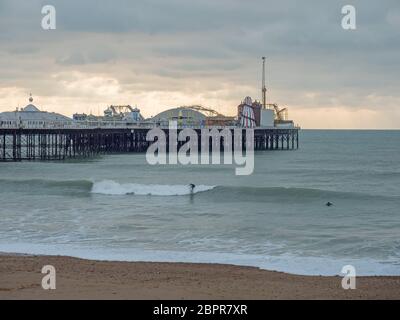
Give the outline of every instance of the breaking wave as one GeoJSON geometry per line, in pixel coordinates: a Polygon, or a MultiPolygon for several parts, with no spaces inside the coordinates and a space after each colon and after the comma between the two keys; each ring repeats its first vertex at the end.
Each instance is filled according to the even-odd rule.
{"type": "MultiPolygon", "coordinates": [[[[182,196],[191,194],[189,184],[175,185],[146,184],[134,183],[124,183],[111,180],[54,180],[40,179],[18,180],[0,179],[0,190],[6,192],[26,192],[30,194],[58,194],[78,196],[87,196],[91,194],[116,195],[142,195],[165,196],[182,196]]],[[[268,202],[272,200],[281,201],[288,201],[299,202],[317,199],[354,199],[371,201],[372,199],[391,200],[399,200],[400,196],[396,195],[381,195],[358,192],[338,191],[319,189],[291,187],[273,187],[229,186],[199,185],[194,188],[193,193],[202,193],[213,190],[212,194],[207,195],[211,200],[220,201],[249,201],[268,202]]]]}
{"type": "MultiPolygon", "coordinates": [[[[98,182],[94,182],[92,187],[91,192],[96,194],[115,195],[143,195],[166,196],[179,196],[192,194],[189,185],[149,185],[129,183],[120,183],[110,180],[105,180],[98,182]]],[[[215,188],[215,186],[199,185],[194,187],[193,193],[205,192],[211,190],[215,188]]]]}

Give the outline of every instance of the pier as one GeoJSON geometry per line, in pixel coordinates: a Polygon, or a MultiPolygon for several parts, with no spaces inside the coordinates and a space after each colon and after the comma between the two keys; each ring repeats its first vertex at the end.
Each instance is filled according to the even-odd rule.
{"type": "Polygon", "coordinates": [[[263,65],[262,103],[246,96],[237,107],[237,116],[226,116],[211,108],[198,105],[181,106],[165,110],[149,118],[145,118],[137,107],[129,105],[110,105],[104,111],[104,115],[96,115],[81,113],[76,113],[70,118],[62,114],[44,111],[33,104],[32,93],[29,97],[29,104],[22,108],[0,113],[0,161],[47,160],[61,160],[77,158],[88,158],[102,154],[146,152],[151,144],[156,143],[158,147],[163,140],[160,150],[153,148],[157,152],[176,152],[190,141],[186,148],[189,152],[198,147],[198,153],[216,150],[227,151],[295,150],[299,148],[299,128],[288,116],[288,107],[280,107],[275,103],[267,103],[265,79],[265,57],[262,57],[263,65]],[[148,132],[155,128],[159,128],[160,138],[156,134],[154,142],[146,139],[148,132]],[[183,129],[193,129],[184,131],[181,138],[187,141],[173,141],[183,129]],[[206,134],[212,129],[212,136],[206,134]],[[197,147],[192,142],[197,139],[197,147]]]}
{"type": "MultiPolygon", "coordinates": [[[[61,160],[80,158],[88,158],[99,155],[117,153],[133,153],[146,152],[147,148],[153,143],[146,140],[146,134],[152,128],[143,128],[139,127],[131,128],[75,128],[71,127],[63,128],[7,128],[0,126],[0,162],[6,161],[61,160]]],[[[298,128],[254,128],[254,150],[298,150],[299,144],[298,128]]],[[[243,129],[242,141],[232,141],[233,144],[240,143],[245,146],[245,134],[243,129]]],[[[201,131],[199,127],[196,131],[200,142],[201,131]]],[[[169,128],[162,128],[167,137],[169,133],[169,128]]],[[[223,141],[219,141],[222,149],[223,149],[223,141]]],[[[185,143],[180,142],[177,149],[185,143]]],[[[211,142],[210,148],[214,147],[211,142]]],[[[178,132],[183,129],[178,128],[178,132]]],[[[232,132],[234,128],[229,128],[232,132]]]]}

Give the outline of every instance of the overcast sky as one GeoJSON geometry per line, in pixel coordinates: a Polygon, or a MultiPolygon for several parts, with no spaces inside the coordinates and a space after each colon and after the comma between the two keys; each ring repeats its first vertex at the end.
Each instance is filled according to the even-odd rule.
{"type": "Polygon", "coordinates": [[[246,95],[261,99],[261,56],[267,56],[267,100],[289,108],[289,116],[304,128],[400,128],[400,0],[325,1],[317,0],[244,1],[240,0],[149,0],[143,1],[55,0],[0,0],[0,111],[12,110],[27,104],[29,92],[33,93],[35,104],[45,110],[60,112],[69,116],[76,112],[101,113],[106,106],[112,104],[124,104],[137,105],[146,117],[171,107],[192,104],[202,104],[229,115],[235,115],[237,106],[246,95]],[[342,7],[348,3],[356,7],[357,30],[344,30],[341,25],[342,7]],[[43,30],[41,8],[49,3],[56,8],[56,30],[43,30]]]}

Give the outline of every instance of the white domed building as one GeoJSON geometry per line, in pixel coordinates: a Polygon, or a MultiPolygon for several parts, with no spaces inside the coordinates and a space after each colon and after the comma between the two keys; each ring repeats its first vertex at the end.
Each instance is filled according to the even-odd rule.
{"type": "Polygon", "coordinates": [[[202,113],[196,110],[185,107],[179,107],[177,108],[169,109],[162,112],[151,118],[152,121],[161,125],[169,126],[168,125],[170,121],[177,121],[178,126],[204,126],[206,120],[206,116],[202,113]]]}
{"type": "Polygon", "coordinates": [[[0,127],[5,128],[55,128],[64,127],[72,124],[72,119],[58,113],[42,111],[37,107],[33,104],[33,100],[32,95],[30,95],[29,104],[23,108],[19,110],[4,112],[0,113],[0,127]]]}

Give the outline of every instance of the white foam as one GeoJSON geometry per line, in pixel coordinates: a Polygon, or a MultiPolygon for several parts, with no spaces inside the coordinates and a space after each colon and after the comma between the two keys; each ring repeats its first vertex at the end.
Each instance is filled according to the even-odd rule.
{"type": "Polygon", "coordinates": [[[131,248],[97,248],[77,246],[64,244],[53,245],[35,244],[6,244],[0,243],[0,255],[3,253],[45,255],[64,255],[87,259],[91,259],[107,261],[134,261],[167,262],[210,263],[217,263],[259,267],[260,269],[273,270],[295,274],[308,275],[322,275],[326,276],[341,275],[342,266],[349,264],[355,266],[358,276],[373,276],[377,275],[396,276],[400,275],[400,266],[394,261],[378,261],[371,259],[339,259],[331,257],[300,257],[287,254],[279,256],[270,256],[246,254],[241,254],[217,252],[198,252],[150,250],[131,248]]]}
{"type": "MultiPolygon", "coordinates": [[[[130,194],[137,195],[168,196],[180,196],[187,195],[191,194],[191,189],[189,185],[160,185],[125,183],[120,183],[110,180],[105,180],[98,182],[94,182],[91,191],[92,193],[110,195],[126,195],[130,194]]],[[[215,186],[200,185],[196,185],[192,193],[197,193],[211,190],[215,188],[215,186]]]]}

